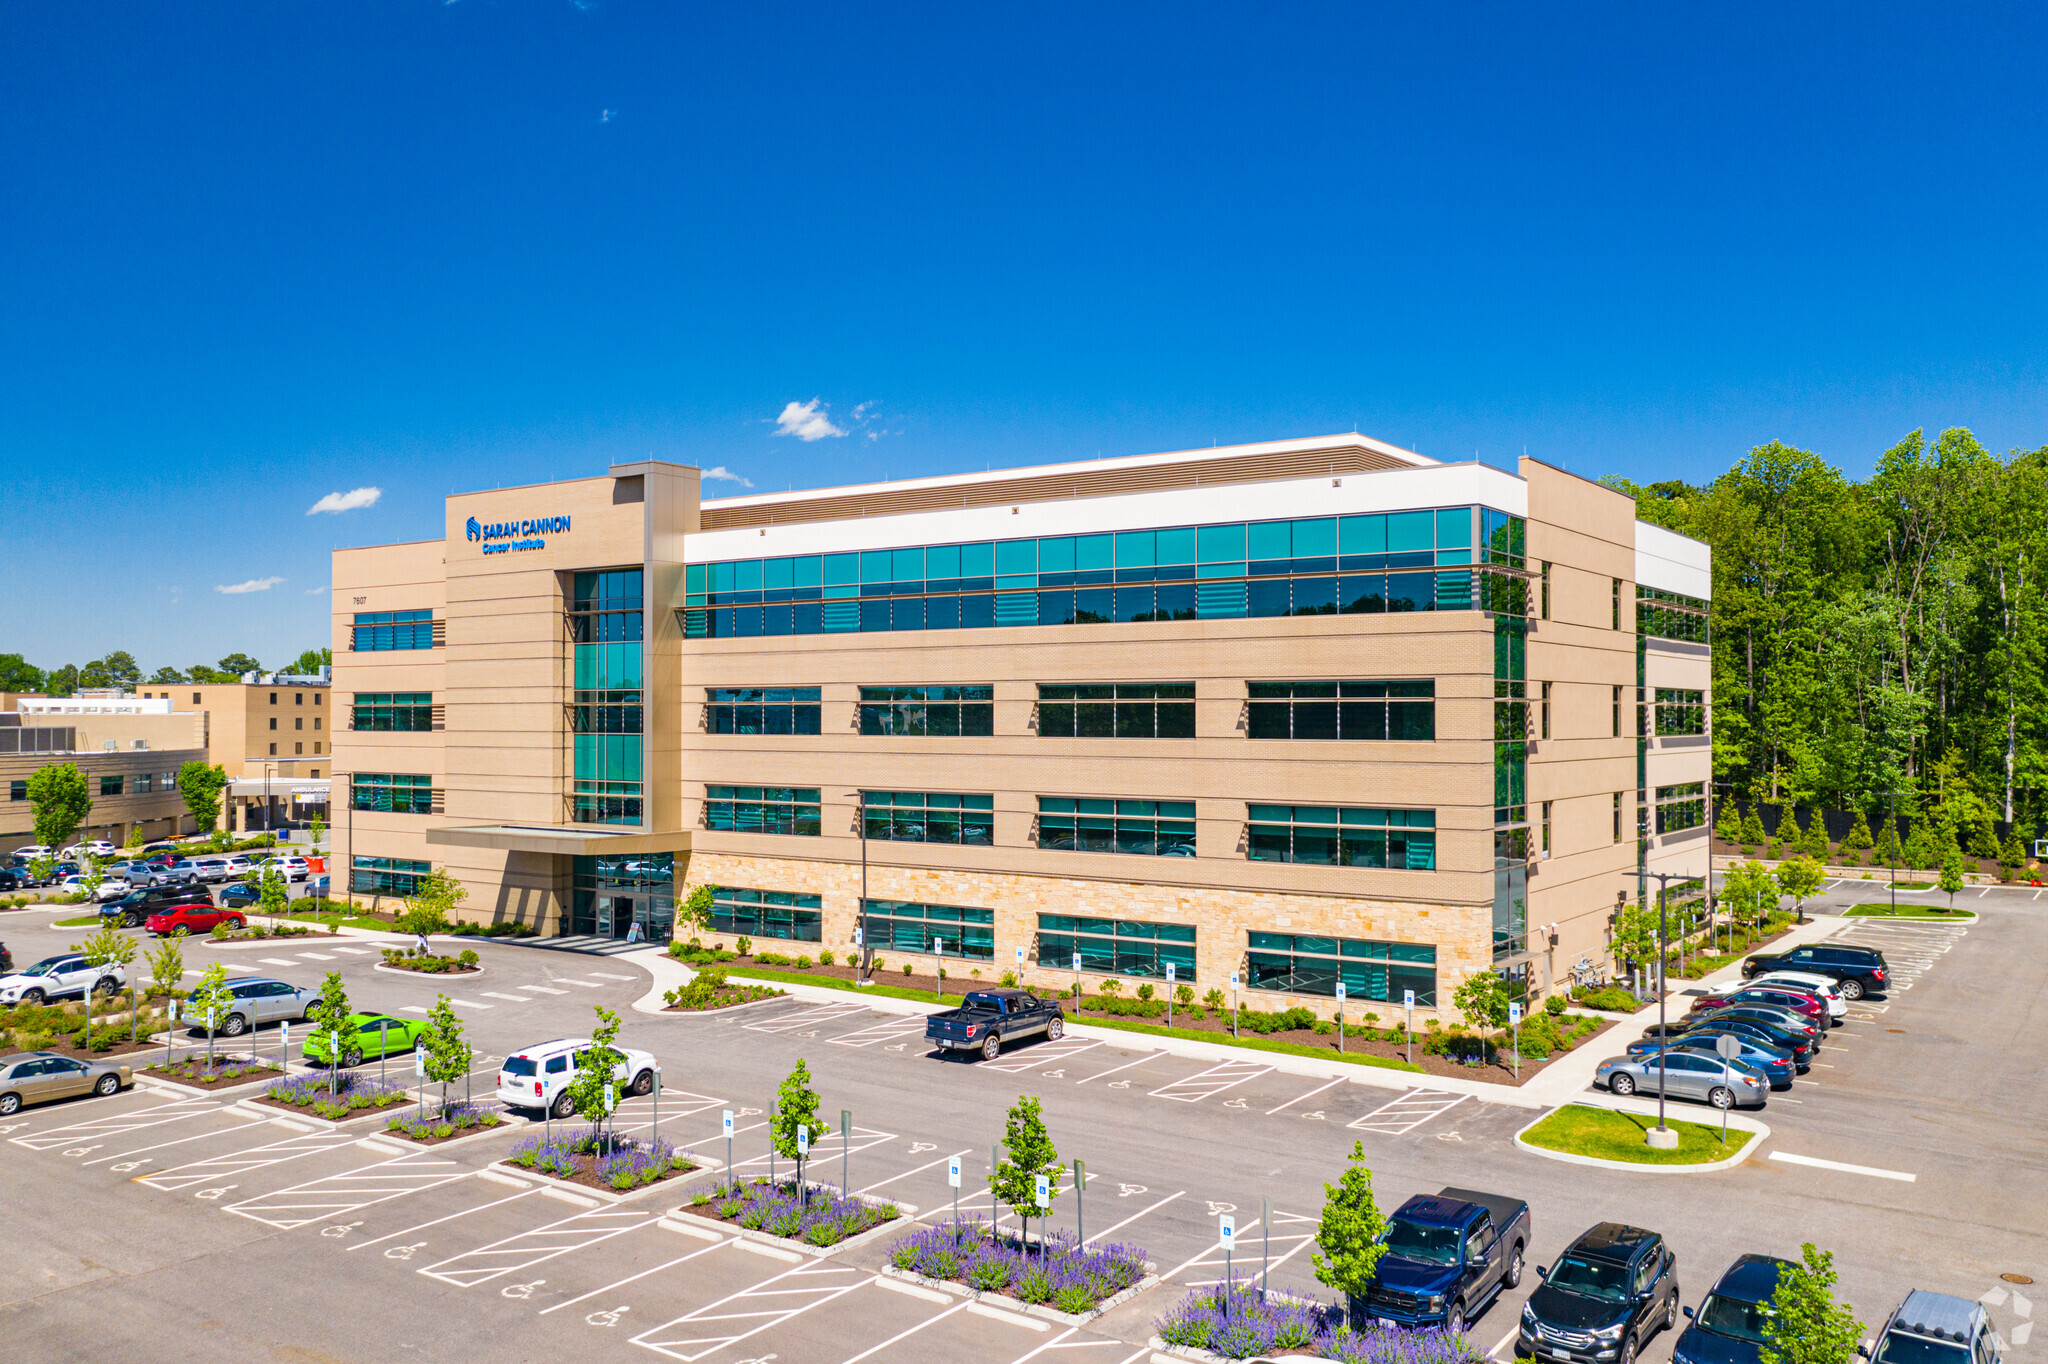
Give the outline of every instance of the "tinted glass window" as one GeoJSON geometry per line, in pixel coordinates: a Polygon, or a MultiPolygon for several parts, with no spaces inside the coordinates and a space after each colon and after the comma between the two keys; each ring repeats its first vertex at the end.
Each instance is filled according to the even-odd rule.
{"type": "Polygon", "coordinates": [[[531,1058],[514,1056],[507,1059],[503,1068],[505,1073],[512,1075],[529,1077],[536,1074],[536,1064],[531,1058]]]}
{"type": "Polygon", "coordinates": [[[546,1071],[550,1074],[566,1073],[568,1066],[568,1057],[557,1057],[549,1060],[546,1064],[546,1071]]]}
{"type": "Polygon", "coordinates": [[[1873,1364],[1967,1364],[1970,1358],[1968,1349],[1963,1345],[1937,1341],[1893,1331],[1886,1334],[1873,1357],[1873,1364]]]}
{"type": "Polygon", "coordinates": [[[1548,1277],[1548,1283],[1552,1286],[1593,1297],[1617,1301],[1626,1296],[1627,1267],[1612,1262],[1571,1255],[1561,1258],[1548,1277]]]}

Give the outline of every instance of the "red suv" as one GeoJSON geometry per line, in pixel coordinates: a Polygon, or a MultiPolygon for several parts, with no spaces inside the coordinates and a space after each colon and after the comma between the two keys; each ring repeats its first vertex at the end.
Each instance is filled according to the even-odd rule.
{"type": "Polygon", "coordinates": [[[159,936],[169,936],[181,930],[193,934],[209,932],[217,925],[224,922],[234,929],[245,928],[246,920],[240,912],[209,905],[186,904],[175,906],[163,912],[150,915],[144,924],[146,931],[159,936]]]}

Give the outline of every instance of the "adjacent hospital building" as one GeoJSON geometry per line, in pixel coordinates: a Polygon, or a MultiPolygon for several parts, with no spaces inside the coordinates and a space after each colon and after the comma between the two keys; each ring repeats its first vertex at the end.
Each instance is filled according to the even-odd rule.
{"type": "Polygon", "coordinates": [[[526,922],[546,933],[666,938],[679,898],[710,885],[716,935],[809,952],[867,941],[891,962],[1003,971],[1058,985],[1073,974],[1190,981],[1200,994],[1240,976],[1248,1001],[1326,1003],[1341,979],[1350,999],[1442,1007],[1470,972],[1501,968],[1545,989],[1583,958],[1606,964],[1609,917],[1649,871],[1706,872],[1710,566],[1706,546],[1637,521],[1630,498],[1545,464],[1442,463],[1354,434],[707,501],[695,467],[657,461],[614,466],[604,476],[448,497],[442,538],[334,554],[334,843],[356,894],[404,894],[428,869],[445,866],[468,887],[465,917],[526,922]]]}

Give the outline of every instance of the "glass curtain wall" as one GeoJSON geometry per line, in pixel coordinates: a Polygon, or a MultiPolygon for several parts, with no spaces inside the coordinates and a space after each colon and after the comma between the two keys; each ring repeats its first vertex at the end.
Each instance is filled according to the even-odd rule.
{"type": "Polygon", "coordinates": [[[632,569],[575,573],[568,622],[573,652],[573,697],[568,719],[573,751],[572,821],[582,823],[638,825],[644,823],[644,721],[642,663],[643,619],[642,570],[632,569]]]}
{"type": "Polygon", "coordinates": [[[640,938],[652,942],[666,942],[673,932],[674,904],[674,876],[673,853],[613,857],[581,856],[574,857],[574,882],[568,928],[569,933],[616,938],[629,938],[637,924],[640,938]]]}
{"type": "Polygon", "coordinates": [[[1529,709],[1526,658],[1527,628],[1527,584],[1525,578],[1525,521],[1483,508],[1479,511],[1484,563],[1502,571],[1487,574],[1482,581],[1482,601],[1493,616],[1495,635],[1494,836],[1494,891],[1492,933],[1494,961],[1502,962],[1527,950],[1527,886],[1530,832],[1527,798],[1527,752],[1529,709]]]}

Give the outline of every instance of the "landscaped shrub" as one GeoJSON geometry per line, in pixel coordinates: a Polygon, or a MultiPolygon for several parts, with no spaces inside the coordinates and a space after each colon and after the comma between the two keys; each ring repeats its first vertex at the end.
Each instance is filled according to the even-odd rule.
{"type": "Polygon", "coordinates": [[[299,1076],[279,1080],[264,1088],[265,1096],[282,1103],[311,1109],[320,1115],[333,1120],[364,1109],[388,1107],[408,1101],[410,1096],[403,1087],[382,1081],[359,1070],[343,1070],[332,1077],[335,1097],[330,1099],[328,1074],[299,1076]]]}
{"type": "Polygon", "coordinates": [[[1642,1007],[1641,1001],[1631,992],[1619,986],[1611,986],[1597,988],[1575,987],[1571,993],[1572,1001],[1587,1007],[1610,1012],[1634,1013],[1642,1007]]]}
{"type": "Polygon", "coordinates": [[[1276,1301],[1246,1282],[1196,1290],[1154,1325],[1164,1343],[1240,1359],[1285,1352],[1303,1352],[1352,1364],[1477,1364],[1484,1357],[1461,1337],[1439,1329],[1415,1330],[1373,1326],[1355,1330],[1341,1326],[1339,1312],[1319,1305],[1276,1301]]]}
{"type": "Polygon", "coordinates": [[[1544,1010],[1553,1017],[1563,1014],[1567,1006],[1566,998],[1561,995],[1552,994],[1544,1000],[1544,1010]]]}
{"type": "Polygon", "coordinates": [[[1059,1310],[1076,1314],[1095,1310],[1103,1300],[1140,1282],[1146,1271],[1146,1252],[1125,1242],[1080,1248],[1070,1234],[1058,1233],[1043,1244],[1022,1245],[1007,1236],[998,1236],[987,1223],[976,1217],[958,1224],[944,1223],[908,1235],[891,1246],[890,1261],[896,1268],[928,1277],[963,1282],[983,1292],[1003,1292],[1032,1303],[1049,1302],[1059,1310]]]}
{"type": "Polygon", "coordinates": [[[829,1246],[901,1215],[895,1205],[840,1197],[814,1188],[802,1197],[793,1181],[783,1180],[771,1185],[768,1179],[759,1177],[744,1181],[719,1181],[694,1191],[689,1204],[699,1209],[712,1208],[717,1215],[745,1227],[820,1246],[829,1246]]]}
{"type": "Polygon", "coordinates": [[[467,1129],[485,1130],[499,1125],[503,1120],[499,1112],[464,1103],[452,1105],[436,1119],[424,1120],[410,1114],[393,1115],[387,1122],[387,1130],[401,1133],[415,1140],[425,1140],[430,1137],[445,1138],[467,1129]]]}

